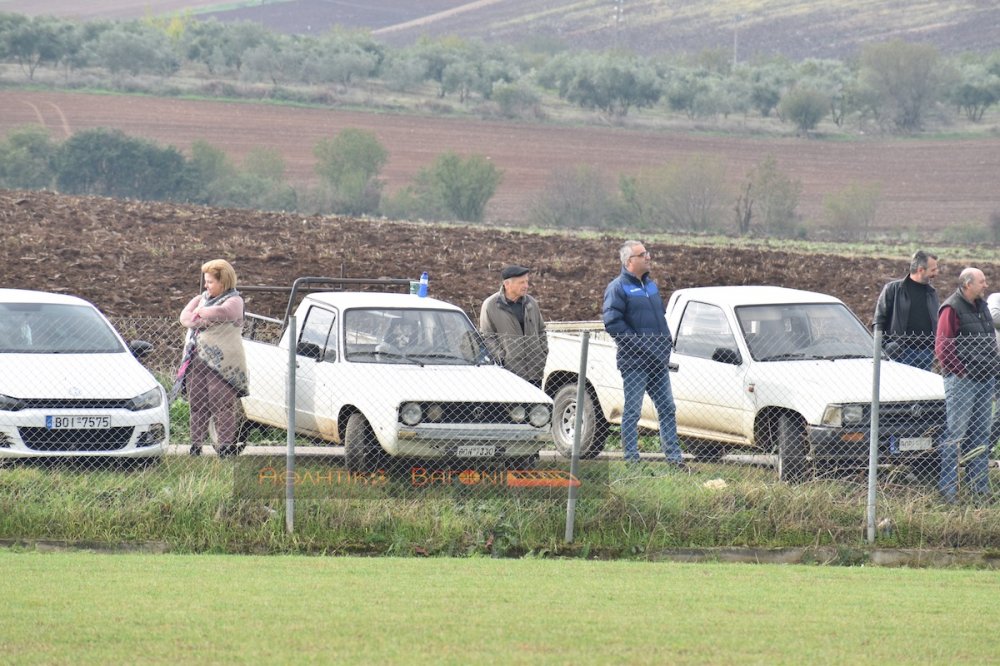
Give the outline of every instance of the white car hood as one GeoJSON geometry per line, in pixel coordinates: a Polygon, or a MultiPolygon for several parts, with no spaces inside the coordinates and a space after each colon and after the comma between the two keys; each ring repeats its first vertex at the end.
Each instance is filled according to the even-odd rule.
{"type": "MultiPolygon", "coordinates": [[[[775,391],[782,390],[791,391],[800,400],[808,400],[808,396],[824,396],[824,402],[851,403],[872,401],[873,372],[874,366],[872,359],[839,359],[835,360],[806,360],[757,363],[748,380],[762,388],[769,386],[775,391]]],[[[879,401],[884,402],[944,399],[943,378],[939,375],[896,362],[882,361],[880,369],[880,384],[879,401]]]]}
{"type": "Polygon", "coordinates": [[[0,394],[16,398],[105,399],[131,399],[157,386],[156,380],[130,353],[124,352],[111,354],[0,354],[0,394]]]}

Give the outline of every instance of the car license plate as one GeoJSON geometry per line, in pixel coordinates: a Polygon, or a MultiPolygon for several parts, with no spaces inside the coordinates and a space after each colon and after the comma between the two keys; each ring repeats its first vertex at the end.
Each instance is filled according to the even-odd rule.
{"type": "Polygon", "coordinates": [[[496,447],[488,445],[461,445],[457,447],[457,457],[491,457],[496,455],[496,447]]]}
{"type": "Polygon", "coordinates": [[[899,441],[899,449],[901,452],[906,451],[920,451],[932,449],[933,444],[933,439],[929,437],[921,437],[919,438],[901,438],[899,441]]]}
{"type": "Polygon", "coordinates": [[[94,415],[78,416],[46,416],[46,429],[52,430],[75,429],[107,429],[111,428],[111,417],[107,415],[94,415]]]}

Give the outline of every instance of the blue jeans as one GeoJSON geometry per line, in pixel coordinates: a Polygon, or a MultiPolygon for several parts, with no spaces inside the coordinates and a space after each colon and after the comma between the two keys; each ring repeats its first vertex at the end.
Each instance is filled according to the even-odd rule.
{"type": "Polygon", "coordinates": [[[683,459],[677,433],[675,406],[671,388],[668,367],[625,369],[621,370],[624,388],[624,401],[621,430],[625,461],[638,461],[640,458],[638,450],[638,426],[644,394],[648,392],[658,414],[661,449],[668,461],[679,462],[683,459]]]}
{"type": "Polygon", "coordinates": [[[969,452],[981,445],[984,450],[967,461],[967,484],[973,493],[984,494],[989,492],[988,464],[991,446],[990,437],[992,422],[992,403],[995,380],[974,380],[948,375],[944,377],[947,419],[947,439],[940,444],[940,460],[941,464],[939,490],[946,500],[953,501],[957,495],[959,458],[962,451],[969,452]]]}
{"type": "Polygon", "coordinates": [[[934,352],[933,348],[923,348],[901,347],[897,353],[894,360],[927,371],[931,371],[934,358],[934,352]]]}

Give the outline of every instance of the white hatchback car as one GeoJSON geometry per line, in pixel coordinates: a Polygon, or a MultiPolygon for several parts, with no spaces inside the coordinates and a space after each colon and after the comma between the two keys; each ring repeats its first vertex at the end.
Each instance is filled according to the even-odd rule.
{"type": "Polygon", "coordinates": [[[169,421],[166,391],[136,357],[150,350],[148,343],[126,344],[107,319],[92,304],[77,297],[25,290],[0,289],[0,460],[21,458],[102,457],[152,461],[167,452],[169,421]]]}

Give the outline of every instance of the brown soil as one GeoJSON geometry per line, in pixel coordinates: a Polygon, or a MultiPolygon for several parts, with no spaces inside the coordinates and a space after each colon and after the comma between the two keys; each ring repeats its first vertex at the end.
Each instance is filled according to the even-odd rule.
{"type": "MultiPolygon", "coordinates": [[[[233,261],[243,285],[288,285],[297,275],[416,278],[424,269],[430,273],[432,295],[458,304],[477,322],[480,302],[499,287],[499,268],[514,261],[534,267],[533,288],[549,321],[599,318],[604,287],[618,272],[617,248],[622,238],[582,238],[468,227],[450,227],[211,208],[63,196],[42,192],[0,191],[0,286],[74,293],[94,302],[109,314],[130,317],[174,317],[198,290],[200,263],[221,256],[233,261]]],[[[732,284],[772,284],[826,292],[841,298],[864,319],[868,319],[883,282],[905,273],[905,261],[741,249],[691,247],[650,242],[654,260],[653,274],[666,294],[679,287],[732,284]]],[[[250,294],[250,309],[279,316],[284,302],[250,294]]],[[[962,266],[945,262],[938,289],[949,292],[962,266]]],[[[1000,266],[984,265],[991,283],[1000,277],[1000,266]]]]}
{"type": "Polygon", "coordinates": [[[272,147],[283,156],[292,185],[315,184],[314,144],[349,126],[373,131],[391,154],[383,173],[389,193],[408,184],[414,175],[444,151],[487,155],[504,173],[503,181],[485,213],[488,222],[518,226],[525,224],[531,205],[555,172],[593,164],[614,181],[622,174],[678,162],[697,154],[723,159],[733,185],[768,154],[775,155],[780,169],[803,183],[799,212],[809,221],[822,218],[823,197],[853,182],[880,184],[882,192],[875,227],[907,232],[919,239],[929,230],[940,231],[954,224],[984,225],[999,205],[993,174],[1000,173],[1000,138],[953,140],[865,140],[837,142],[804,139],[748,138],[619,128],[547,126],[453,118],[353,112],[328,109],[123,96],[9,91],[0,96],[0,135],[25,122],[45,124],[60,141],[73,131],[99,126],[112,127],[188,151],[195,140],[202,139],[224,150],[237,162],[254,147],[272,147]]]}

